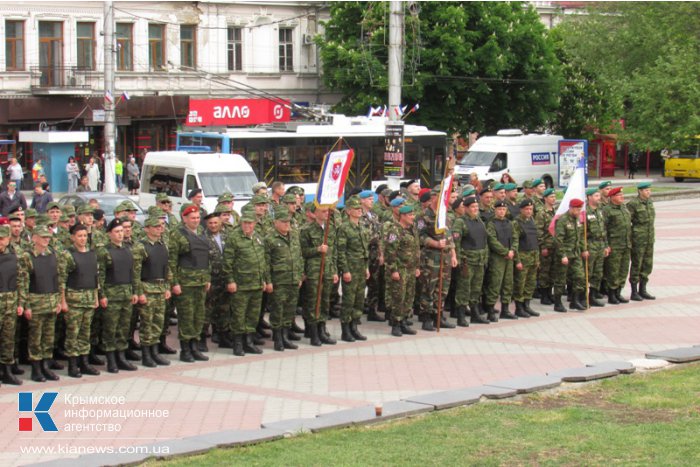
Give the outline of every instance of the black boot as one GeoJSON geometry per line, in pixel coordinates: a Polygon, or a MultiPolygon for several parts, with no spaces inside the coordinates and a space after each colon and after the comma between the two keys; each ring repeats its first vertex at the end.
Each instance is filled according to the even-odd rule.
{"type": "Polygon", "coordinates": [[[123,352],[124,356],[127,361],[139,361],[141,360],[141,356],[139,356],[137,352],[129,348],[123,352]]]}
{"type": "Polygon", "coordinates": [[[642,279],[639,284],[639,294],[643,299],[648,300],[654,300],[657,298],[648,292],[646,287],[648,282],[648,280],[646,280],[642,279]]]}
{"type": "Polygon", "coordinates": [[[82,374],[78,365],[78,357],[68,357],[68,376],[75,378],[81,378],[82,374]]]}
{"type": "Polygon", "coordinates": [[[429,316],[425,316],[422,323],[422,330],[426,331],[431,332],[435,331],[435,328],[433,324],[433,318],[429,316]]]}
{"type": "Polygon", "coordinates": [[[553,297],[554,311],[557,312],[567,312],[566,308],[562,303],[561,299],[561,295],[557,294],[556,293],[553,297]]]}
{"type": "Polygon", "coordinates": [[[190,347],[193,358],[197,361],[208,361],[209,357],[203,354],[199,349],[199,339],[195,338],[190,340],[190,347]]]}
{"type": "Polygon", "coordinates": [[[244,335],[241,335],[237,334],[233,336],[233,355],[238,356],[244,356],[245,354],[243,347],[244,337],[244,335]]]}
{"type": "Polygon", "coordinates": [[[108,351],[106,353],[107,367],[107,371],[110,373],[118,373],[119,369],[116,360],[116,356],[114,351],[108,351]]]}
{"type": "Polygon", "coordinates": [[[288,338],[289,334],[293,335],[299,339],[299,337],[295,334],[288,328],[282,328],[281,330],[281,334],[284,348],[286,349],[297,350],[298,346],[290,341],[288,338]]]}
{"type": "Polygon", "coordinates": [[[142,346],[142,365],[145,367],[151,368],[155,368],[157,365],[153,359],[153,357],[150,351],[150,349],[144,346],[143,348],[142,346]]]}
{"type": "Polygon", "coordinates": [[[291,331],[297,334],[302,334],[304,333],[304,329],[300,328],[297,324],[295,319],[292,319],[291,327],[291,331]]]}
{"type": "Polygon", "coordinates": [[[51,359],[45,359],[41,361],[41,371],[46,380],[57,381],[60,379],[59,376],[54,373],[49,367],[49,360],[51,359]]]}
{"type": "Polygon", "coordinates": [[[591,287],[589,290],[589,303],[591,307],[604,307],[605,305],[603,302],[599,300],[597,290],[591,287]]]}
{"type": "Polygon", "coordinates": [[[16,360],[14,364],[11,365],[11,373],[14,375],[23,375],[25,372],[25,370],[19,367],[17,360],[16,360]]]}
{"type": "Polygon", "coordinates": [[[616,293],[616,289],[608,288],[608,303],[611,304],[616,304],[614,305],[620,304],[620,302],[617,298],[616,293]]]}
{"type": "Polygon", "coordinates": [[[282,329],[273,329],[272,331],[273,343],[273,347],[275,351],[284,351],[284,345],[282,335],[282,329]]]}
{"type": "MultiPolygon", "coordinates": [[[[290,341],[300,341],[301,337],[290,327],[287,327],[285,331],[286,339],[290,341]]],[[[302,333],[304,332],[303,330],[302,333]]]]}
{"type": "Polygon", "coordinates": [[[528,299],[523,302],[523,307],[526,313],[533,317],[539,317],[540,315],[539,313],[534,310],[530,307],[530,300],[528,299]]]}
{"type": "Polygon", "coordinates": [[[245,353],[256,354],[261,354],[264,352],[260,348],[255,345],[253,341],[253,334],[246,334],[245,339],[243,345],[243,349],[245,353]]]}
{"type": "Polygon", "coordinates": [[[449,329],[454,329],[456,326],[447,320],[447,319],[444,313],[441,313],[441,315],[440,328],[449,329]]]}
{"type": "Polygon", "coordinates": [[[347,342],[355,342],[355,338],[353,336],[350,331],[350,327],[349,323],[341,323],[341,340],[347,342]]]}
{"type": "Polygon", "coordinates": [[[90,351],[88,355],[88,360],[90,364],[95,365],[103,365],[106,363],[105,362],[102,358],[97,355],[97,346],[95,345],[90,347],[90,351]]]}
{"type": "Polygon", "coordinates": [[[625,298],[621,295],[622,287],[618,287],[615,292],[615,295],[617,299],[620,303],[629,303],[629,300],[625,298]]]}
{"type": "MultiPolygon", "coordinates": [[[[591,290],[593,291],[595,299],[597,300],[601,300],[605,298],[605,295],[601,293],[599,288],[592,288],[591,290]]],[[[602,290],[603,289],[605,288],[601,286],[602,290]]]]}
{"type": "Polygon", "coordinates": [[[319,329],[317,323],[312,323],[306,322],[306,331],[308,331],[310,340],[310,346],[321,346],[322,342],[319,336],[319,329]]]}
{"type": "Polygon", "coordinates": [[[350,331],[355,340],[360,341],[366,341],[367,339],[368,338],[359,332],[358,325],[361,319],[357,318],[359,319],[354,319],[350,324],[350,331]]]}
{"type": "Polygon", "coordinates": [[[466,306],[462,305],[455,306],[455,310],[457,319],[457,326],[464,327],[468,327],[469,323],[466,319],[466,306]]]}
{"type": "Polygon", "coordinates": [[[303,333],[304,338],[311,338],[312,333],[310,328],[312,327],[316,327],[311,324],[304,318],[304,335],[303,333]]]}
{"type": "Polygon", "coordinates": [[[498,316],[494,307],[494,305],[491,305],[487,304],[486,307],[487,319],[491,322],[498,322],[498,316]]]}
{"type": "Polygon", "coordinates": [[[207,352],[209,351],[206,340],[206,336],[204,332],[203,332],[200,337],[198,341],[197,346],[199,352],[207,352]]]}
{"type": "Polygon", "coordinates": [[[31,361],[31,365],[32,369],[31,374],[31,380],[37,382],[46,382],[46,378],[43,374],[41,367],[41,361],[31,361]]]}
{"type": "Polygon", "coordinates": [[[487,324],[491,323],[488,320],[481,316],[480,311],[480,305],[476,302],[472,302],[474,303],[470,303],[470,322],[478,324],[487,324]]]}
{"type": "Polygon", "coordinates": [[[400,323],[400,329],[403,335],[416,335],[417,333],[418,332],[411,328],[410,327],[408,323],[407,320],[402,320],[400,323]]]}
{"type": "Polygon", "coordinates": [[[500,317],[502,319],[514,320],[519,318],[514,314],[509,311],[509,303],[503,302],[501,302],[501,306],[500,317]]]}
{"type": "Polygon", "coordinates": [[[400,322],[396,321],[395,320],[391,330],[391,335],[395,337],[402,337],[403,335],[401,328],[400,322]]]}
{"type": "Polygon", "coordinates": [[[332,345],[336,345],[337,341],[331,337],[327,330],[325,322],[319,322],[318,325],[319,335],[320,339],[323,344],[332,345]]]}
{"type": "Polygon", "coordinates": [[[182,339],[180,342],[181,347],[180,354],[180,361],[190,363],[194,363],[194,358],[191,351],[191,348],[188,341],[182,339]]]}
{"type": "Polygon", "coordinates": [[[52,358],[50,359],[46,359],[47,363],[47,368],[51,369],[52,370],[61,370],[65,369],[65,366],[56,360],[52,358]]]}
{"type": "Polygon", "coordinates": [[[582,302],[582,298],[585,299],[585,292],[574,292],[573,299],[570,308],[573,310],[585,311],[586,307],[584,303],[582,302]]]}
{"type": "MultiPolygon", "coordinates": [[[[260,335],[256,332],[252,334],[252,338],[254,345],[259,346],[261,346],[265,344],[265,341],[262,337],[261,339],[260,335]]],[[[270,336],[271,338],[271,333],[270,336]]]]}
{"type": "Polygon", "coordinates": [[[540,301],[542,305],[551,305],[553,304],[551,292],[551,288],[541,288],[541,297],[540,301]]]}
{"type": "Polygon", "coordinates": [[[100,375],[100,371],[90,365],[89,360],[89,355],[83,355],[78,357],[80,370],[83,375],[87,375],[94,376],[100,375]]]}
{"type": "Polygon", "coordinates": [[[158,350],[160,354],[169,354],[173,355],[177,354],[177,351],[168,345],[166,340],[166,336],[160,336],[160,341],[158,345],[158,350]]]}
{"type": "Polygon", "coordinates": [[[385,318],[379,315],[375,307],[370,307],[367,316],[367,321],[384,322],[385,318]]]}
{"type": "Polygon", "coordinates": [[[638,293],[638,284],[636,283],[630,282],[631,288],[631,293],[630,300],[635,301],[643,301],[643,297],[638,293]]]}
{"type": "MultiPolygon", "coordinates": [[[[151,356],[156,365],[165,366],[166,366],[170,365],[170,361],[162,356],[158,353],[158,344],[154,344],[150,346],[150,350],[151,356]]],[[[144,352],[146,351],[145,349],[144,352]]]]}
{"type": "Polygon", "coordinates": [[[220,331],[218,334],[219,339],[219,343],[218,344],[219,348],[233,348],[233,340],[230,331],[220,331]]]}
{"type": "Polygon", "coordinates": [[[131,371],[135,371],[138,369],[126,358],[125,351],[116,351],[116,357],[117,365],[120,370],[131,371]]]}
{"type": "Polygon", "coordinates": [[[21,385],[22,381],[15,376],[12,371],[12,365],[7,364],[3,365],[3,369],[2,384],[21,385]]]}
{"type": "Polygon", "coordinates": [[[516,301],[515,304],[516,305],[515,316],[519,318],[530,318],[530,315],[525,311],[524,302],[518,301],[516,301]]]}
{"type": "MultiPolygon", "coordinates": [[[[269,333],[266,329],[266,327],[261,323],[265,323],[268,324],[262,319],[261,319],[258,324],[256,328],[256,332],[260,338],[269,338],[271,337],[271,333],[269,333]]],[[[267,326],[269,327],[269,323],[267,326]]]]}
{"type": "Polygon", "coordinates": [[[141,347],[139,343],[137,343],[133,337],[128,341],[128,349],[135,351],[141,351],[141,347]]]}

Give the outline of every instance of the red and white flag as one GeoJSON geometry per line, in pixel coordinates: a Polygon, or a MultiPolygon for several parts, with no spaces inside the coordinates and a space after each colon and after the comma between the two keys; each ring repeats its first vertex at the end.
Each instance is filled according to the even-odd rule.
{"type": "Polygon", "coordinates": [[[348,174],[355,154],[351,148],[346,150],[334,151],[327,154],[324,159],[318,185],[315,202],[319,206],[332,206],[339,202],[343,194],[348,174]]]}
{"type": "Polygon", "coordinates": [[[580,158],[577,166],[571,178],[566,192],[549,226],[548,230],[551,235],[555,236],[555,227],[557,219],[563,215],[566,214],[569,208],[569,204],[572,199],[578,199],[583,200],[584,204],[581,213],[581,219],[584,219],[586,208],[586,196],[585,192],[586,188],[585,171],[585,158],[580,158]]]}
{"type": "Polygon", "coordinates": [[[447,213],[450,196],[452,190],[453,178],[453,174],[450,174],[442,180],[438,200],[435,227],[436,233],[441,234],[447,229],[447,213]]]}

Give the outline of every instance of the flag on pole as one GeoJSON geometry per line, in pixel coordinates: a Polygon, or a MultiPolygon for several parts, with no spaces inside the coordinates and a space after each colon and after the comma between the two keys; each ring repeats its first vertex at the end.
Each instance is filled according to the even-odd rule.
{"type": "Polygon", "coordinates": [[[414,112],[418,110],[419,108],[419,103],[416,103],[411,109],[409,113],[412,112],[414,112]]]}
{"type": "Polygon", "coordinates": [[[354,155],[353,149],[345,149],[347,150],[334,151],[327,154],[324,159],[315,200],[318,206],[332,206],[339,202],[343,194],[349,170],[351,166],[354,155]]]}
{"type": "Polygon", "coordinates": [[[114,100],[112,94],[110,90],[106,90],[104,96],[105,100],[109,102],[110,104],[114,103],[114,100]]]}
{"type": "Polygon", "coordinates": [[[555,236],[555,225],[558,218],[565,214],[569,208],[569,204],[572,199],[578,199],[583,200],[584,204],[581,213],[582,219],[585,214],[586,206],[586,197],[585,192],[586,188],[585,173],[585,158],[581,157],[571,178],[565,194],[550,224],[548,229],[551,235],[555,236]]]}
{"type": "Polygon", "coordinates": [[[395,107],[395,112],[399,117],[403,116],[406,110],[407,106],[402,106],[398,105],[400,106],[395,107]]]}
{"type": "Polygon", "coordinates": [[[127,91],[125,90],[124,90],[121,95],[122,99],[127,101],[130,100],[130,97],[127,91]]]}
{"type": "Polygon", "coordinates": [[[451,173],[443,179],[440,187],[440,191],[438,199],[437,210],[435,224],[435,229],[437,234],[443,234],[447,227],[447,213],[450,196],[451,191],[452,193],[453,174],[451,173]]]}

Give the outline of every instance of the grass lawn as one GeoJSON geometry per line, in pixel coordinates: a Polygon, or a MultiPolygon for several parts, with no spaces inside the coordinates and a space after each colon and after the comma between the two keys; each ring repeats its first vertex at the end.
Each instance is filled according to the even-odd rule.
{"type": "Polygon", "coordinates": [[[180,466],[219,465],[319,465],[447,465],[600,465],[606,463],[648,465],[700,465],[700,364],[690,364],[665,370],[619,377],[582,386],[574,385],[564,390],[527,396],[519,400],[482,403],[374,426],[343,429],[317,434],[310,434],[244,448],[218,449],[204,455],[178,459],[167,464],[180,466]]]}

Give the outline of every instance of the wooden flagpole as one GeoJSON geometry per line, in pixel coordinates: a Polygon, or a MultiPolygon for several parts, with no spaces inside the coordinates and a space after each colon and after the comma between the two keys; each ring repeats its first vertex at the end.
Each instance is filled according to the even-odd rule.
{"type": "MultiPolygon", "coordinates": [[[[436,327],[438,334],[440,331],[442,308],[443,271],[444,248],[440,249],[440,255],[438,287],[437,312],[437,323],[436,327]]],[[[445,170],[443,178],[443,184],[446,177],[448,176],[452,169],[452,165],[449,161],[453,160],[451,156],[447,156],[445,164],[445,170]]],[[[444,187],[441,185],[441,192],[439,198],[439,203],[444,203],[445,201],[442,197],[444,187]]],[[[440,205],[438,203],[436,215],[436,222],[439,215],[440,205]]]]}
{"type": "MultiPolygon", "coordinates": [[[[590,300],[589,293],[590,289],[589,284],[589,261],[590,251],[589,254],[585,259],[585,285],[586,307],[587,309],[590,308],[590,300]]],[[[587,229],[588,217],[587,212],[584,217],[584,251],[588,251],[587,244],[587,229]]]]}

